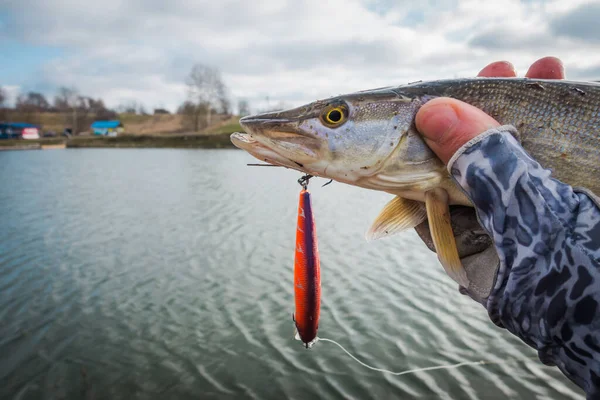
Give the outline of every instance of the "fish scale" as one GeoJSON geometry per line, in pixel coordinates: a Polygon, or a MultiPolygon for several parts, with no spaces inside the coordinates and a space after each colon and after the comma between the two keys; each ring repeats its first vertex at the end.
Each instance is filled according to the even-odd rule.
{"type": "Polygon", "coordinates": [[[397,90],[407,96],[418,98],[427,95],[445,96],[458,99],[481,109],[502,124],[513,124],[519,131],[523,147],[543,166],[552,170],[554,177],[573,186],[586,187],[595,193],[600,194],[600,85],[592,83],[552,80],[535,80],[523,78],[476,78],[438,81],[401,87],[397,90]]]}
{"type": "Polygon", "coordinates": [[[382,238],[416,226],[427,219],[438,258],[449,276],[463,287],[469,284],[461,264],[449,216],[449,205],[473,206],[471,201],[451,177],[442,161],[433,153],[415,127],[415,116],[422,105],[436,97],[452,97],[481,109],[502,124],[515,126],[524,149],[545,168],[552,171],[553,177],[575,187],[585,188],[600,195],[600,85],[596,83],[520,78],[472,78],[423,82],[364,91],[338,96],[293,109],[244,117],[239,121],[246,133],[232,134],[233,143],[263,161],[368,189],[389,192],[397,197],[386,205],[367,233],[368,240],[382,238]],[[326,118],[332,110],[343,110],[343,117],[333,122],[326,118]]]}

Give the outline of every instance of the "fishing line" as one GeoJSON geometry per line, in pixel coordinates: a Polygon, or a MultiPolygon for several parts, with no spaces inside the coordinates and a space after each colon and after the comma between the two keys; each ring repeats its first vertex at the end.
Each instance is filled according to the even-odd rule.
{"type": "MultiPolygon", "coordinates": [[[[468,361],[454,364],[426,367],[396,372],[385,369],[373,367],[363,362],[353,355],[339,343],[331,339],[319,337],[318,336],[317,341],[323,341],[332,343],[336,345],[359,364],[369,369],[384,373],[388,373],[397,376],[419,372],[443,369],[452,369],[466,366],[492,364],[502,364],[519,361],[519,359],[514,359],[499,361],[488,361],[484,360],[474,361],[468,361]]],[[[536,358],[535,356],[527,358],[536,358]]]]}
{"type": "MultiPolygon", "coordinates": [[[[488,361],[484,360],[472,361],[464,361],[456,364],[440,365],[413,369],[396,372],[389,370],[372,366],[362,361],[352,354],[339,343],[334,340],[317,336],[318,324],[320,309],[320,279],[318,251],[315,244],[311,257],[305,257],[305,250],[310,249],[312,244],[316,243],[316,234],[314,230],[314,223],[308,188],[309,180],[314,177],[307,173],[297,180],[302,188],[298,212],[297,243],[296,242],[294,273],[296,309],[300,309],[300,319],[296,318],[296,313],[293,314],[293,319],[296,329],[296,339],[301,340],[307,348],[311,348],[317,341],[329,342],[337,346],[357,363],[371,370],[398,376],[420,372],[447,369],[454,369],[466,366],[470,366],[490,364],[501,364],[523,360],[511,359],[499,361],[488,361]],[[318,290],[307,291],[304,287],[311,287],[310,284],[318,290]],[[305,225],[308,219],[311,225],[305,225]],[[304,241],[308,236],[309,242],[304,241]]],[[[332,182],[328,181],[323,187],[332,182]]]]}
{"type": "Polygon", "coordinates": [[[288,168],[280,165],[266,164],[255,163],[251,163],[249,164],[245,164],[248,166],[252,166],[269,167],[281,167],[288,168]]]}

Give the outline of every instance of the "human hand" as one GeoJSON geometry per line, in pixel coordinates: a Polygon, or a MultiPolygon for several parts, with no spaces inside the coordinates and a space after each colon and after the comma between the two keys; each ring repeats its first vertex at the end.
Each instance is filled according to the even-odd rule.
{"type": "MultiPolygon", "coordinates": [[[[425,139],[427,144],[446,165],[453,154],[468,141],[487,130],[500,125],[497,121],[477,108],[455,99],[447,98],[436,98],[422,106],[416,116],[416,127],[425,139]]],[[[531,65],[525,76],[529,78],[542,79],[564,79],[565,75],[563,66],[561,61],[554,57],[546,57],[538,60],[531,65]]],[[[517,75],[513,65],[505,61],[490,63],[478,73],[478,77],[516,77],[517,75]]]]}
{"type": "MultiPolygon", "coordinates": [[[[500,126],[498,122],[482,111],[461,101],[449,98],[437,98],[424,104],[416,115],[416,126],[430,147],[444,163],[448,162],[457,150],[470,140],[489,129],[500,126]]],[[[474,208],[462,206],[450,206],[451,221],[459,256],[466,271],[470,283],[469,290],[461,289],[461,293],[468,294],[474,299],[484,304],[492,289],[499,264],[499,260],[491,238],[479,223],[474,208]]],[[[525,76],[530,78],[545,79],[564,79],[565,75],[562,63],[558,58],[546,57],[533,62],[525,76]]],[[[489,64],[479,72],[478,77],[516,77],[517,75],[513,65],[505,61],[500,61],[489,64]]],[[[414,228],[429,250],[435,251],[427,219],[414,228]]]]}
{"type": "MultiPolygon", "coordinates": [[[[594,284],[600,281],[600,239],[597,234],[600,224],[600,200],[585,188],[574,188],[552,177],[550,172],[528,154],[515,139],[518,130],[509,126],[498,127],[498,122],[476,108],[452,99],[439,98],[425,104],[417,114],[416,125],[430,147],[449,167],[451,175],[472,201],[474,207],[452,207],[450,214],[459,255],[467,277],[467,288],[460,287],[460,291],[483,304],[494,324],[504,328],[538,351],[538,357],[544,364],[557,366],[564,375],[586,392],[588,399],[600,399],[600,362],[598,356],[598,339],[600,292],[594,284]]],[[[526,77],[542,79],[564,79],[564,70],[559,59],[544,58],[535,62],[529,69],[526,77]]],[[[482,70],[480,76],[517,76],[509,63],[492,63],[482,70]]],[[[431,242],[428,226],[423,224],[415,228],[427,245],[431,242]]]]}

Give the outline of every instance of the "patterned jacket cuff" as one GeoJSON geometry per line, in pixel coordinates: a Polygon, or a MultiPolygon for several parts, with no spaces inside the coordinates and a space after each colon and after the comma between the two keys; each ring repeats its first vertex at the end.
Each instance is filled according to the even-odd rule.
{"type": "Polygon", "coordinates": [[[513,137],[518,138],[519,136],[518,132],[514,126],[510,125],[504,125],[499,127],[490,129],[472,139],[459,148],[456,153],[452,156],[447,165],[447,169],[452,175],[452,168],[454,164],[457,160],[465,151],[487,138],[492,135],[499,134],[506,132],[510,133],[513,137]]]}

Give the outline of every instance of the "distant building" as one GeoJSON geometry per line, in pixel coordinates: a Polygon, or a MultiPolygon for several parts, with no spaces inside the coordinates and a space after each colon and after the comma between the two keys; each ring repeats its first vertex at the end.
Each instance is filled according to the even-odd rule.
{"type": "Polygon", "coordinates": [[[39,139],[40,137],[39,133],[40,129],[37,125],[26,123],[0,123],[0,139],[39,139]]]}
{"type": "Polygon", "coordinates": [[[154,109],[154,115],[161,114],[169,114],[171,113],[167,110],[162,108],[158,108],[154,109]]]}
{"type": "Polygon", "coordinates": [[[124,127],[122,123],[118,120],[111,120],[107,121],[96,121],[91,124],[91,128],[94,135],[113,136],[118,136],[116,135],[124,132],[124,127]]]}

